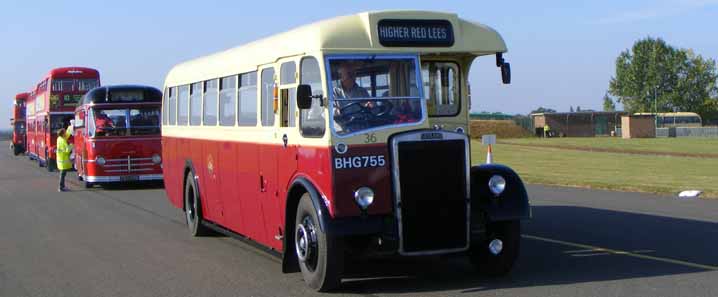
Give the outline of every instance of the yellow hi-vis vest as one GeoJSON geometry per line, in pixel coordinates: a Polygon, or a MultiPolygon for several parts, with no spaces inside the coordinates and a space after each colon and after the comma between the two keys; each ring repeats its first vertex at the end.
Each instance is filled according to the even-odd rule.
{"type": "Polygon", "coordinates": [[[56,153],[56,158],[57,168],[60,170],[68,170],[72,168],[72,164],[70,160],[70,155],[72,150],[72,146],[67,142],[66,138],[62,136],[58,136],[57,140],[56,153]]]}

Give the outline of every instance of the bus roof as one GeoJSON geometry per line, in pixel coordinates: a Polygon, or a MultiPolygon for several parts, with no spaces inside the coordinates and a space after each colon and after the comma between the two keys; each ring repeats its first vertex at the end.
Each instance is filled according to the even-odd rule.
{"type": "Polygon", "coordinates": [[[70,66],[72,67],[65,67],[55,68],[49,71],[46,77],[58,77],[63,78],[61,77],[84,78],[92,78],[99,77],[99,71],[93,68],[70,66]]]}
{"type": "Polygon", "coordinates": [[[120,103],[124,104],[141,102],[146,103],[150,102],[161,103],[162,97],[161,91],[154,87],[141,85],[113,85],[111,86],[103,86],[92,89],[83,96],[81,104],[82,105],[94,103],[120,103]]]}
{"type": "Polygon", "coordinates": [[[256,66],[274,62],[279,58],[318,52],[337,53],[395,53],[399,52],[412,53],[465,53],[469,55],[484,55],[507,52],[507,48],[503,39],[494,29],[482,24],[461,19],[455,13],[448,13],[424,11],[376,11],[332,18],[307,25],[237,47],[182,63],[172,68],[168,74],[165,85],[172,86],[197,82],[212,77],[221,77],[256,70],[256,66]],[[453,44],[449,46],[403,47],[394,46],[384,47],[379,39],[377,27],[380,20],[432,20],[448,21],[453,29],[453,44]]]}
{"type": "Polygon", "coordinates": [[[18,100],[25,100],[29,97],[30,93],[27,92],[24,92],[16,94],[15,99],[18,100]]]}
{"type": "Polygon", "coordinates": [[[634,113],[634,115],[656,115],[661,117],[674,116],[691,116],[700,117],[697,113],[691,112],[670,112],[666,113],[634,113]]]}

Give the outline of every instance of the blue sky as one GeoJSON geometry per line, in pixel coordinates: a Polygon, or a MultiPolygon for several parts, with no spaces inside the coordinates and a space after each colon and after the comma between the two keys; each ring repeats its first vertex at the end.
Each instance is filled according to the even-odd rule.
{"type": "Polygon", "coordinates": [[[8,127],[10,101],[16,93],[27,90],[51,68],[70,65],[95,67],[100,70],[103,84],[136,83],[161,87],[168,69],[179,62],[226,49],[318,20],[369,10],[398,9],[434,10],[456,12],[460,17],[484,23],[500,31],[510,51],[505,57],[512,64],[513,80],[511,85],[502,85],[492,56],[475,61],[469,78],[472,85],[472,110],[526,113],[539,106],[551,107],[560,111],[567,111],[569,106],[598,109],[614,70],[615,57],[638,39],[648,36],[661,37],[674,46],[691,49],[705,57],[718,58],[718,0],[607,1],[407,1],[403,0],[361,1],[204,1],[83,1],[26,1],[4,0],[0,16],[0,100],[0,127],[8,127]]]}

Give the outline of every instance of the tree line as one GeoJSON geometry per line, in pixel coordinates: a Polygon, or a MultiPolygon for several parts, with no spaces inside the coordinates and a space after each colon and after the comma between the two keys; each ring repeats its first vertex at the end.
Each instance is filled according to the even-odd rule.
{"type": "Polygon", "coordinates": [[[695,112],[701,115],[705,122],[718,121],[718,72],[715,59],[704,58],[691,50],[673,47],[661,39],[648,37],[637,41],[631,48],[620,53],[616,60],[616,72],[610,81],[607,94],[603,97],[603,104],[604,110],[615,110],[615,104],[613,98],[624,105],[624,110],[630,113],[641,112],[695,112]]]}

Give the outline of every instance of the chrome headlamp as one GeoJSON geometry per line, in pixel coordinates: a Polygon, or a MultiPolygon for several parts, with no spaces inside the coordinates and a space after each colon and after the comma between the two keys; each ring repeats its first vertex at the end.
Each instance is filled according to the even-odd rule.
{"type": "Polygon", "coordinates": [[[354,192],[354,197],[355,201],[359,206],[362,210],[366,210],[373,202],[374,198],[374,193],[372,189],[368,187],[361,187],[354,192]]]}
{"type": "Polygon", "coordinates": [[[160,164],[162,160],[160,155],[158,154],[153,154],[151,159],[154,164],[160,164]]]}
{"type": "Polygon", "coordinates": [[[97,164],[101,166],[105,165],[106,161],[102,156],[97,156],[95,161],[96,161],[97,164]]]}
{"type": "Polygon", "coordinates": [[[497,196],[501,194],[505,189],[506,185],[506,182],[504,178],[500,175],[494,175],[489,179],[488,186],[489,188],[492,193],[497,196]]]}

